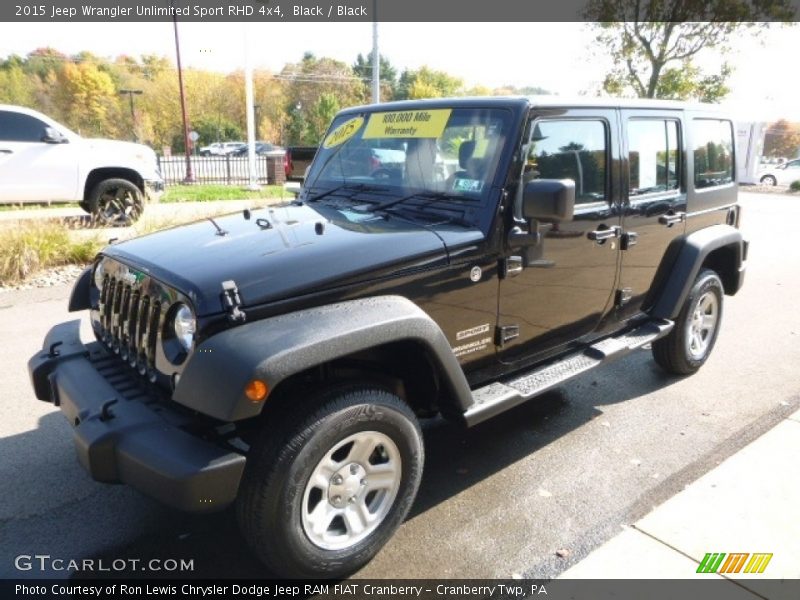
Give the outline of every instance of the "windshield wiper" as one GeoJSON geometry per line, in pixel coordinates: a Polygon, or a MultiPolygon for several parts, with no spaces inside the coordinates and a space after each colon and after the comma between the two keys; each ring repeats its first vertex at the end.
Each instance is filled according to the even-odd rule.
{"type": "Polygon", "coordinates": [[[354,193],[371,190],[377,190],[386,189],[376,186],[372,186],[362,183],[344,183],[306,199],[307,202],[314,202],[345,189],[354,193]]]}
{"type": "Polygon", "coordinates": [[[408,195],[368,208],[372,212],[387,209],[415,198],[428,198],[432,200],[473,200],[470,198],[466,198],[445,192],[437,191],[418,191],[408,195]]]}
{"type": "Polygon", "coordinates": [[[462,216],[449,215],[427,212],[423,210],[416,210],[420,207],[410,207],[400,213],[397,208],[387,207],[386,212],[396,217],[416,223],[426,223],[432,226],[448,224],[454,224],[466,227],[471,227],[475,225],[462,216]]]}

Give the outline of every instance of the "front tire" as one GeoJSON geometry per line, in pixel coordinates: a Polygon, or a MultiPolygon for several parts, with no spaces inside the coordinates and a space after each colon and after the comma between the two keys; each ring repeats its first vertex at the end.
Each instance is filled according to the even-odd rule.
{"type": "Polygon", "coordinates": [[[101,181],[93,188],[88,200],[88,207],[94,221],[101,226],[114,227],[129,226],[139,218],[143,212],[142,192],[137,186],[128,180],[112,178],[101,181]]]}
{"type": "Polygon", "coordinates": [[[311,400],[316,409],[310,416],[294,411],[269,423],[252,446],[237,502],[236,513],[242,533],[263,563],[276,575],[283,577],[345,577],[367,563],[389,539],[405,518],[417,493],[424,461],[424,452],[419,424],[410,408],[396,396],[378,388],[358,387],[324,393],[311,400]]]}
{"type": "Polygon", "coordinates": [[[685,375],[694,373],[705,363],[714,347],[721,323],[724,291],[722,283],[715,271],[705,269],[700,272],[676,320],[673,330],[665,337],[654,342],[652,346],[653,355],[656,361],[663,369],[672,374],[685,375]]]}
{"type": "Polygon", "coordinates": [[[777,186],[777,180],[775,176],[769,175],[764,175],[760,180],[761,184],[766,185],[773,186],[777,186]]]}

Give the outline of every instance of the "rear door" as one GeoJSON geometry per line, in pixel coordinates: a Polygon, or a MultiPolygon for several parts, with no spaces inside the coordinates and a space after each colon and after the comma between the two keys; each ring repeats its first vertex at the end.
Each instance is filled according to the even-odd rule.
{"type": "MultiPolygon", "coordinates": [[[[573,220],[557,224],[540,224],[541,242],[528,250],[522,271],[501,281],[498,318],[499,332],[509,338],[498,350],[500,361],[507,363],[536,358],[559,350],[592,334],[611,307],[615,286],[619,252],[618,238],[612,236],[598,241],[592,239],[598,233],[613,231],[620,225],[618,177],[613,171],[619,168],[618,121],[616,109],[565,109],[537,114],[530,127],[524,183],[534,179],[571,179],[575,181],[576,202],[573,220]]],[[[525,253],[524,249],[512,249],[510,254],[525,253]]]]}
{"type": "Polygon", "coordinates": [[[683,233],[685,225],[684,217],[687,205],[683,112],[679,110],[626,110],[621,110],[621,126],[623,142],[623,227],[627,238],[622,255],[622,265],[620,279],[620,316],[634,315],[641,309],[653,282],[655,274],[670,242],[683,233]]]}

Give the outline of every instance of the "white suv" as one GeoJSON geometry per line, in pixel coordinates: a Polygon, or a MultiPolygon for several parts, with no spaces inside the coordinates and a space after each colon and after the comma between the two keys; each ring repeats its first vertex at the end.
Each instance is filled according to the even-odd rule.
{"type": "Polygon", "coordinates": [[[77,202],[98,222],[107,225],[128,225],[141,215],[145,200],[156,201],[165,187],[154,150],[141,144],[101,139],[85,139],[39,112],[18,106],[0,105],[0,203],[77,202]]]}

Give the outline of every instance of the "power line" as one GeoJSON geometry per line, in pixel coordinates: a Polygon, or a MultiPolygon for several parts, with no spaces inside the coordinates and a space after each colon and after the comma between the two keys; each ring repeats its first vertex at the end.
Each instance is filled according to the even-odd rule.
{"type": "MultiPolygon", "coordinates": [[[[92,57],[82,58],[63,56],[56,56],[37,54],[30,54],[25,57],[20,57],[23,63],[37,59],[59,63],[84,64],[94,64],[98,66],[106,66],[126,69],[130,71],[146,71],[155,67],[140,64],[123,62],[105,57],[92,57]]],[[[347,83],[356,82],[365,83],[370,81],[370,77],[361,77],[354,75],[332,75],[308,73],[296,75],[271,73],[269,78],[281,81],[290,81],[309,83],[347,83]]],[[[156,70],[177,69],[174,65],[167,66],[155,66],[156,70]]],[[[9,59],[12,55],[17,56],[12,53],[6,55],[5,61],[9,59]]],[[[229,76],[233,73],[219,74],[223,77],[229,76]]],[[[185,70],[202,70],[194,67],[185,70]]],[[[389,80],[381,80],[387,82],[389,80]]]]}

